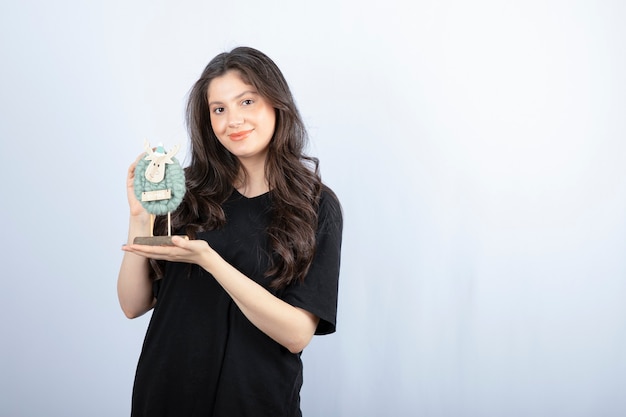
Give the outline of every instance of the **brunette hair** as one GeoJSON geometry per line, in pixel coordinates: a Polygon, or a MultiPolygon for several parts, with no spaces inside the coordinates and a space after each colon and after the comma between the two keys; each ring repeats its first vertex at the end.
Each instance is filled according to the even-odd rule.
{"type": "MultiPolygon", "coordinates": [[[[271,191],[272,215],[267,231],[272,251],[269,268],[264,274],[272,279],[272,288],[282,288],[296,280],[303,280],[311,266],[315,248],[319,201],[323,186],[319,174],[317,158],[305,155],[304,151],[308,138],[305,127],[285,78],[275,63],[267,56],[258,50],[247,47],[238,47],[229,52],[221,53],[211,60],[190,92],[187,106],[186,119],[191,142],[191,163],[185,170],[187,191],[182,203],[172,217],[174,227],[183,228],[191,238],[199,231],[218,228],[226,222],[225,215],[221,206],[230,195],[241,168],[239,160],[220,143],[212,129],[207,94],[211,80],[234,70],[245,83],[252,85],[274,108],[276,113],[276,126],[269,145],[265,173],[271,191]]],[[[164,226],[160,220],[159,228],[164,226]]]]}

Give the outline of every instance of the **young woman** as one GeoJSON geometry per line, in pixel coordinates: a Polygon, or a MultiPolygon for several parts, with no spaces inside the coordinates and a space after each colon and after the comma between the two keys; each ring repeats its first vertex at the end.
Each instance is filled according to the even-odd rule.
{"type": "MultiPolygon", "coordinates": [[[[149,235],[149,216],[137,200],[133,190],[134,168],[140,157],[128,169],[127,187],[130,210],[129,236],[118,279],[118,295],[123,312],[131,319],[153,310],[136,373],[132,402],[132,416],[239,416],[301,416],[299,394],[303,379],[301,353],[315,334],[327,334],[335,331],[342,225],[341,207],[334,193],[320,181],[317,159],[305,155],[306,131],[289,88],[280,70],[270,58],[255,49],[242,47],[214,57],[190,92],[186,118],[191,140],[191,164],[185,169],[187,193],[171,219],[176,232],[189,238],[173,237],[173,246],[146,246],[132,244],[134,237],[149,235]]],[[[164,221],[157,218],[156,230],[164,230],[164,221]]]]}

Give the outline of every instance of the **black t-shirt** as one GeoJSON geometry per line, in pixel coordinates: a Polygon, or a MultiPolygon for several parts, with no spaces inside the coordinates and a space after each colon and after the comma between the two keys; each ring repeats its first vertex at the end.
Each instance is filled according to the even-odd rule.
{"type": "MultiPolygon", "coordinates": [[[[224,417],[300,416],[300,390],[302,383],[302,365],[300,354],[293,354],[259,330],[244,316],[230,297],[210,274],[198,266],[180,263],[167,263],[164,278],[155,283],[156,303],[146,335],[136,374],[133,393],[132,416],[171,417],[201,416],[224,417]]],[[[263,277],[268,266],[270,249],[266,229],[270,219],[271,193],[248,199],[235,190],[223,206],[226,216],[226,225],[216,230],[199,233],[197,238],[206,240],[227,262],[286,302],[317,315],[321,319],[315,334],[327,334],[335,331],[342,224],[341,208],[332,193],[324,191],[320,203],[318,229],[316,235],[316,252],[312,266],[303,283],[297,282],[278,292],[269,288],[270,278],[263,277]]]]}

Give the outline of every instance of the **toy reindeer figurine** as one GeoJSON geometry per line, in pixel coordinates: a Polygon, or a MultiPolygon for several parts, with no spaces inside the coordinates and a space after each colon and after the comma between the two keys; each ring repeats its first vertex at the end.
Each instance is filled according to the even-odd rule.
{"type": "Polygon", "coordinates": [[[184,172],[175,156],[181,145],[176,146],[167,153],[160,143],[154,151],[147,140],[144,144],[147,156],[136,164],[134,179],[134,187],[135,195],[150,215],[150,237],[136,237],[133,243],[148,245],[171,245],[171,214],[180,204],[186,191],[184,172]],[[153,236],[155,216],[167,214],[168,236],[153,236]]]}

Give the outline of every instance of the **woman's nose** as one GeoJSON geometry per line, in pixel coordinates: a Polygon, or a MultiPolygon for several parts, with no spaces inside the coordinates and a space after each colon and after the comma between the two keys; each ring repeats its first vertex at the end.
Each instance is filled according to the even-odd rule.
{"type": "Polygon", "coordinates": [[[228,123],[229,127],[236,127],[242,125],[244,121],[242,115],[236,112],[230,112],[229,116],[229,120],[228,123]]]}

